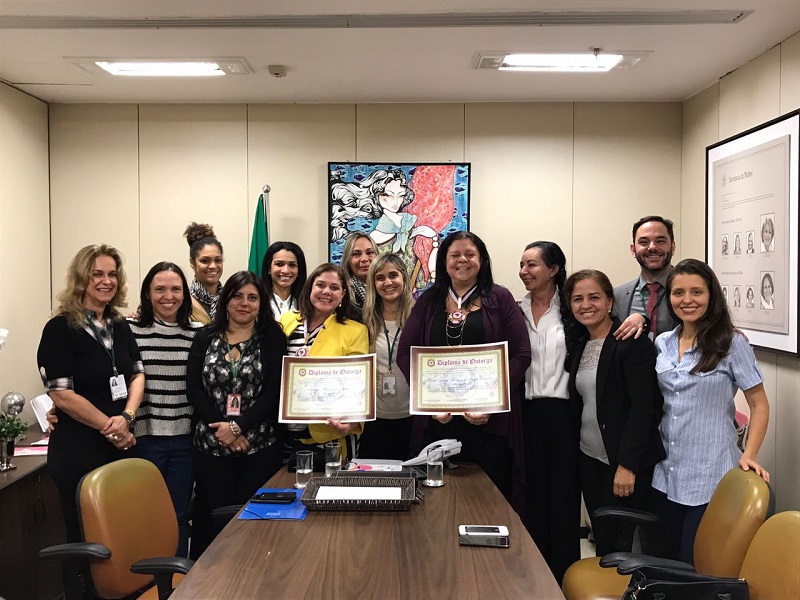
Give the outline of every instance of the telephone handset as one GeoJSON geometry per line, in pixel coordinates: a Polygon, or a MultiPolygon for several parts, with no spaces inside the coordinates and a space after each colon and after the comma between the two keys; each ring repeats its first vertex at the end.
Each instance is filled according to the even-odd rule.
{"type": "Polygon", "coordinates": [[[427,460],[427,454],[430,449],[440,447],[443,451],[443,457],[445,458],[453,456],[461,452],[462,443],[455,439],[444,439],[435,441],[423,448],[419,455],[402,463],[403,466],[414,466],[425,465],[427,460]]]}

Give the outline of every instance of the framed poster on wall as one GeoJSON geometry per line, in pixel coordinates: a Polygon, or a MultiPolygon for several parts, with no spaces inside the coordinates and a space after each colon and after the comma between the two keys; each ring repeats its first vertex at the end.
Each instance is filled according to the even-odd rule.
{"type": "Polygon", "coordinates": [[[798,343],[798,273],[798,244],[800,234],[798,212],[798,174],[800,170],[800,110],[788,114],[710,146],[706,150],[706,261],[714,270],[722,286],[734,325],[745,333],[753,346],[798,356],[800,350],[798,343]]]}
{"type": "Polygon", "coordinates": [[[471,165],[466,163],[345,163],[329,162],[328,206],[329,260],[338,265],[341,261],[345,239],[351,232],[363,232],[372,237],[380,253],[389,252],[401,254],[407,266],[415,297],[430,285],[435,274],[435,264],[439,242],[450,233],[469,229],[469,206],[471,165]]]}

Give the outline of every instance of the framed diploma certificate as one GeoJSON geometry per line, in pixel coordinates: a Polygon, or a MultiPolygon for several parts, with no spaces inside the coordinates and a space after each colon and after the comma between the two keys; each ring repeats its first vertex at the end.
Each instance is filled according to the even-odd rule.
{"type": "Polygon", "coordinates": [[[279,421],[283,423],[326,423],[329,418],[358,422],[375,420],[375,389],[376,373],[375,354],[347,357],[294,357],[284,356],[280,397],[279,421]]]}
{"type": "Polygon", "coordinates": [[[453,347],[410,347],[410,414],[464,413],[469,412],[491,413],[506,412],[510,411],[510,396],[508,382],[508,351],[506,342],[488,344],[453,347]]]}

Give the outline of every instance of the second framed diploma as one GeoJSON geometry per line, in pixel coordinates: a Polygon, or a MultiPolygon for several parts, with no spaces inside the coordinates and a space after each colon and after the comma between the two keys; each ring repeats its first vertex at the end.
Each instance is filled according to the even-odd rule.
{"type": "Polygon", "coordinates": [[[329,418],[358,422],[375,420],[375,354],[349,357],[284,357],[280,397],[279,421],[283,423],[326,423],[329,418]]]}
{"type": "Polygon", "coordinates": [[[447,413],[462,414],[467,412],[488,413],[508,412],[510,408],[510,396],[508,384],[508,351],[506,342],[488,344],[454,347],[410,347],[410,414],[430,414],[447,413]]]}

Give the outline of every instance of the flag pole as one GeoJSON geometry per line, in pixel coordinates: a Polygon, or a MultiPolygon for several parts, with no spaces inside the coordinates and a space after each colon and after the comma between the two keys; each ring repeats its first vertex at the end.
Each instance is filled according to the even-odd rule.
{"type": "Polygon", "coordinates": [[[264,184],[262,188],[262,195],[264,207],[264,214],[265,224],[267,235],[267,240],[271,239],[270,225],[269,214],[269,195],[271,191],[269,184],[264,184]]]}

